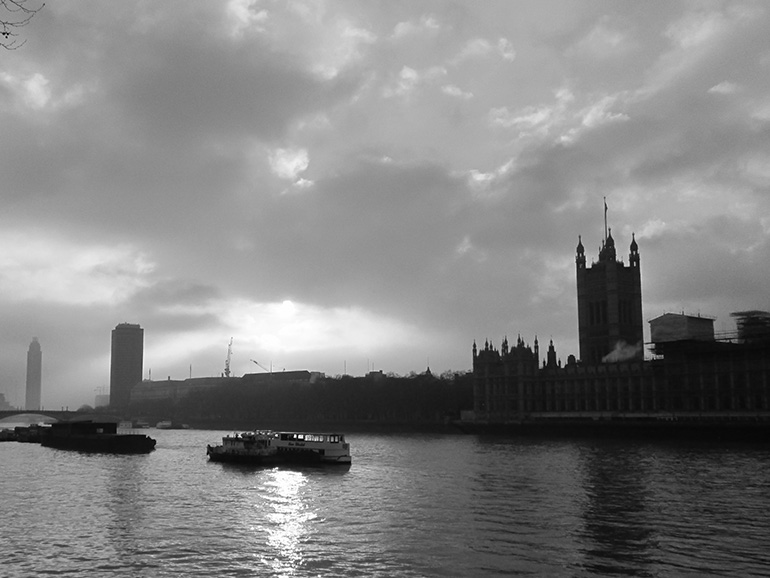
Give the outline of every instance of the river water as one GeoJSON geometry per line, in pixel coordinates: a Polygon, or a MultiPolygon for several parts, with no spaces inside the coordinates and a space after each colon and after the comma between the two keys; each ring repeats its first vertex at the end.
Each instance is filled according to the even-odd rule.
{"type": "Polygon", "coordinates": [[[348,469],[299,469],[242,467],[207,462],[205,447],[228,432],[142,429],[157,440],[156,451],[147,455],[90,455],[13,442],[0,442],[0,575],[9,577],[48,576],[142,577],[235,576],[309,577],[314,576],[662,576],[770,576],[770,447],[686,442],[674,444],[604,440],[524,439],[432,434],[381,435],[348,433],[354,464],[348,469]]]}

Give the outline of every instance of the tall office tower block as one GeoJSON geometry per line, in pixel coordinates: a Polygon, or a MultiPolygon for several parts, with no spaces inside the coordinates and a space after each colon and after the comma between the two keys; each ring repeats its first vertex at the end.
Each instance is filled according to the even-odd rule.
{"type": "Polygon", "coordinates": [[[112,331],[110,389],[110,403],[111,407],[123,408],[129,405],[132,388],[142,380],[143,366],[143,329],[137,324],[121,323],[112,331]]]}
{"type": "Polygon", "coordinates": [[[42,360],[42,354],[41,347],[36,336],[32,341],[29,347],[27,357],[26,393],[25,406],[26,410],[36,411],[41,409],[42,360]]]}
{"type": "Polygon", "coordinates": [[[585,364],[597,364],[603,362],[642,360],[644,356],[640,264],[637,242],[633,236],[630,246],[629,265],[617,260],[614,240],[605,227],[605,237],[599,255],[599,260],[586,267],[585,250],[579,237],[576,256],[579,344],[581,361],[585,364]]]}

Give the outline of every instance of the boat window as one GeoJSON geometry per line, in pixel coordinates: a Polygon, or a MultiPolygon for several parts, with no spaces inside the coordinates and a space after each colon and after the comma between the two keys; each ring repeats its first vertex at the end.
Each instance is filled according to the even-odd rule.
{"type": "Polygon", "coordinates": [[[331,435],[308,433],[280,433],[280,439],[286,441],[296,440],[299,441],[320,443],[325,442],[329,442],[336,443],[341,441],[342,436],[338,435],[331,435]]]}

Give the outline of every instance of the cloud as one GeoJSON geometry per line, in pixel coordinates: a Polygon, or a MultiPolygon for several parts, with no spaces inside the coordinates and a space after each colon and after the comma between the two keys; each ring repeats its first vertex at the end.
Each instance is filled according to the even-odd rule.
{"type": "Polygon", "coordinates": [[[445,85],[441,89],[444,94],[461,99],[466,100],[473,98],[473,93],[464,91],[455,85],[445,85]]]}
{"type": "Polygon", "coordinates": [[[515,161],[512,159],[490,172],[482,172],[476,169],[471,169],[467,174],[467,180],[469,188],[479,196],[500,194],[506,178],[509,175],[515,170],[515,161]]]}
{"type": "Polygon", "coordinates": [[[22,114],[38,114],[42,112],[52,112],[63,107],[77,106],[82,103],[86,93],[93,89],[77,83],[67,88],[52,86],[51,80],[38,71],[30,75],[17,75],[5,72],[0,74],[0,82],[8,91],[14,95],[14,103],[22,114]],[[54,93],[55,88],[59,94],[54,93]]]}
{"type": "Polygon", "coordinates": [[[299,179],[299,174],[303,172],[307,169],[309,164],[308,153],[306,149],[286,149],[280,148],[270,153],[269,158],[270,167],[275,174],[280,178],[295,181],[299,179]]]}
{"type": "Polygon", "coordinates": [[[316,55],[313,70],[325,79],[333,79],[348,67],[359,61],[363,58],[364,48],[377,42],[377,36],[368,30],[343,20],[337,24],[332,36],[326,40],[316,55]]]}
{"type": "Polygon", "coordinates": [[[434,33],[440,30],[440,26],[438,22],[433,16],[423,15],[417,20],[411,20],[399,22],[392,31],[391,38],[397,40],[410,36],[422,36],[430,33],[434,33]]]}
{"type": "Polygon", "coordinates": [[[468,235],[466,235],[461,241],[456,248],[457,254],[462,257],[467,256],[477,261],[482,262],[487,259],[487,255],[476,247],[473,244],[468,235]]]}
{"type": "Polygon", "coordinates": [[[42,75],[37,73],[23,83],[24,88],[26,92],[26,103],[33,108],[39,109],[44,108],[50,99],[51,95],[50,90],[48,87],[49,81],[42,75]]]}
{"type": "Polygon", "coordinates": [[[241,37],[248,30],[252,29],[258,32],[265,32],[266,28],[265,25],[268,19],[268,11],[265,9],[259,9],[257,0],[230,0],[227,4],[227,12],[231,20],[232,29],[231,34],[236,37],[241,37]]]}
{"type": "Polygon", "coordinates": [[[666,30],[666,36],[680,47],[685,49],[692,48],[705,44],[711,40],[717,35],[724,31],[727,25],[725,18],[721,12],[704,12],[698,11],[696,12],[690,12],[680,19],[672,23],[666,30]]]}
{"type": "Polygon", "coordinates": [[[570,51],[584,54],[588,57],[603,60],[610,58],[618,58],[631,48],[632,42],[628,37],[628,33],[624,31],[619,23],[613,21],[609,16],[605,15],[591,29],[570,51]]]}
{"type": "Polygon", "coordinates": [[[506,38],[500,38],[497,43],[497,48],[500,55],[504,60],[512,62],[516,56],[516,52],[513,47],[512,43],[506,38]]]}
{"type": "Polygon", "coordinates": [[[452,65],[457,65],[465,61],[475,59],[482,58],[496,54],[505,61],[511,62],[515,60],[516,56],[516,52],[511,42],[506,38],[500,37],[495,44],[484,38],[474,38],[466,42],[458,54],[450,61],[452,65]]]}
{"type": "Polygon", "coordinates": [[[359,308],[326,308],[285,300],[279,303],[261,303],[236,302],[224,305],[225,324],[240,337],[240,343],[252,344],[255,351],[286,354],[310,351],[346,351],[351,354],[381,351],[402,343],[415,329],[400,320],[393,319],[359,308]]]}
{"type": "Polygon", "coordinates": [[[711,87],[708,91],[709,93],[722,94],[726,95],[731,94],[738,92],[739,88],[737,84],[726,81],[720,83],[711,87]]]}
{"type": "Polygon", "coordinates": [[[439,78],[444,77],[447,73],[445,68],[438,66],[432,67],[419,71],[405,65],[399,73],[397,78],[392,82],[391,86],[387,86],[383,91],[384,98],[397,97],[404,97],[408,96],[416,90],[419,85],[432,82],[439,78]]]}
{"type": "Polygon", "coordinates": [[[609,122],[628,120],[628,115],[622,112],[613,112],[612,109],[619,101],[618,95],[609,95],[601,98],[599,101],[592,104],[578,114],[582,117],[581,124],[588,128],[593,128],[609,122]]]}
{"type": "Polygon", "coordinates": [[[487,40],[483,38],[476,38],[467,42],[460,53],[457,58],[458,61],[476,57],[483,57],[493,52],[492,44],[487,40]]]}
{"type": "Polygon", "coordinates": [[[555,109],[545,106],[538,107],[530,106],[516,113],[511,113],[506,106],[490,110],[490,120],[493,125],[497,125],[506,128],[511,128],[532,129],[538,126],[546,125],[553,117],[555,109]]]}
{"type": "Polygon", "coordinates": [[[665,222],[658,218],[643,223],[639,230],[639,238],[653,238],[660,235],[666,231],[667,227],[665,222]]]}
{"type": "Polygon", "coordinates": [[[6,231],[0,238],[0,246],[5,247],[0,262],[0,289],[9,301],[41,301],[81,306],[99,303],[116,304],[130,299],[133,294],[152,283],[151,275],[156,267],[148,257],[130,245],[111,246],[99,244],[82,245],[68,240],[48,236],[41,231],[11,232],[6,231]]]}
{"type": "Polygon", "coordinates": [[[763,189],[770,188],[770,155],[757,152],[750,155],[746,158],[742,159],[742,171],[745,179],[749,182],[763,189]]]}
{"type": "Polygon", "coordinates": [[[156,376],[172,375],[181,379],[188,370],[187,365],[167,360],[193,360],[196,375],[218,375],[222,370],[223,353],[229,338],[233,339],[233,371],[237,374],[263,371],[252,360],[277,371],[297,369],[297,359],[315,360],[314,369],[334,374],[342,372],[346,360],[353,360],[385,358],[402,352],[416,328],[407,322],[359,307],[325,307],[287,299],[271,302],[263,302],[247,299],[218,297],[201,302],[184,304],[169,304],[156,319],[172,316],[178,320],[175,331],[162,332],[146,330],[145,367],[152,368],[156,376]],[[187,319],[192,322],[183,325],[179,322],[187,319]]]}
{"type": "Polygon", "coordinates": [[[507,107],[492,109],[489,113],[489,120],[492,125],[512,130],[516,133],[518,139],[534,139],[536,143],[545,140],[569,145],[573,144],[588,130],[596,129],[608,123],[629,120],[628,113],[616,110],[623,107],[628,95],[615,94],[602,96],[586,103],[582,108],[577,108],[574,93],[565,87],[555,92],[556,102],[549,105],[528,106],[521,110],[514,112],[509,111],[507,107]]]}

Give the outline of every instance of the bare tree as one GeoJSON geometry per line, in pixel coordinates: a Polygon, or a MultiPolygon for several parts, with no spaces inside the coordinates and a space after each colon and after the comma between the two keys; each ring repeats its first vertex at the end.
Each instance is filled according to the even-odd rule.
{"type": "Polygon", "coordinates": [[[42,4],[36,8],[31,8],[27,6],[28,0],[0,0],[0,46],[5,49],[10,50],[14,50],[24,45],[26,40],[19,40],[19,30],[27,25],[31,20],[46,4],[42,4]]]}

